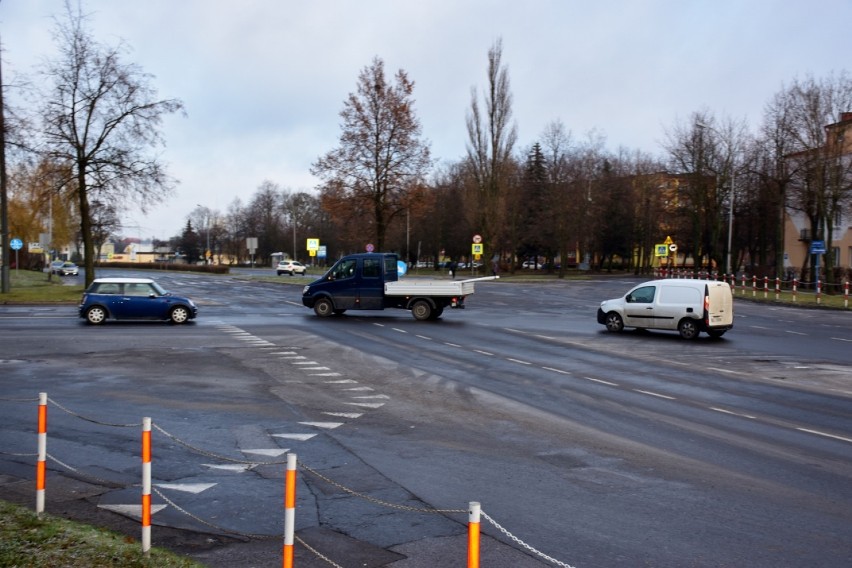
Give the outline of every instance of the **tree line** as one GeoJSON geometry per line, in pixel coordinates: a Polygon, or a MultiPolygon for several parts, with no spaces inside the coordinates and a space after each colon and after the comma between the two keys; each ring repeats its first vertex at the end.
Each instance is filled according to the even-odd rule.
{"type": "MultiPolygon", "coordinates": [[[[246,237],[258,238],[254,261],[265,265],[276,252],[308,262],[305,238],[320,238],[330,260],[373,244],[376,250],[393,251],[408,260],[471,260],[471,236],[481,235],[485,254],[481,261],[500,271],[516,269],[524,259],[544,259],[547,267],[562,274],[571,266],[586,263],[592,268],[649,271],[654,261],[654,246],[668,235],[675,237],[682,258],[709,269],[783,275],[786,213],[795,212],[808,220],[807,238],[831,241],[848,223],[852,177],[852,135],[828,127],[852,116],[852,80],[845,70],[822,78],[795,78],[767,101],[758,128],[701,109],[666,129],[661,155],[623,148],[611,151],[597,131],[578,137],[556,118],[526,147],[518,144],[509,71],[502,61],[503,43],[497,39],[487,52],[485,87],[471,89],[465,155],[453,161],[435,161],[415,109],[415,82],[403,69],[389,76],[380,57],[376,57],[358,74],[355,90],[344,100],[338,144],[313,162],[311,171],[320,182],[317,188],[294,190],[265,179],[245,201],[237,196],[224,212],[201,205],[187,213],[183,230],[167,243],[190,261],[241,262],[248,260],[246,237]]],[[[40,102],[31,114],[9,112],[7,144],[12,153],[10,219],[19,235],[42,231],[46,208],[51,207],[54,241],[81,242],[88,282],[98,246],[121,231],[121,208],[132,201],[145,207],[171,194],[175,183],[156,156],[163,116],[184,110],[179,99],[159,99],[148,74],[123,60],[123,48],[100,45],[86,28],[83,16],[66,5],[66,20],[57,23],[56,39],[61,54],[41,70],[45,85],[33,99],[40,102]]],[[[829,246],[824,265],[838,264],[829,246]]],[[[803,276],[811,270],[810,259],[800,268],[803,276]]]]}

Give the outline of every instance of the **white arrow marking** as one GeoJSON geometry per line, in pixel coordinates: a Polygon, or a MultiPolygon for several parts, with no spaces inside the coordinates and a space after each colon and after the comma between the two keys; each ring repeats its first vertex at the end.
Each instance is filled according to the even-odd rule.
{"type": "Polygon", "coordinates": [[[288,434],[272,434],[273,437],[275,437],[293,440],[302,441],[306,441],[318,435],[314,433],[306,434],[288,434]]]}
{"type": "Polygon", "coordinates": [[[360,413],[356,413],[334,412],[322,412],[326,415],[353,419],[361,417],[364,414],[360,413]]]}
{"type": "Polygon", "coordinates": [[[254,454],[270,456],[279,456],[288,452],[290,448],[284,449],[279,448],[275,449],[244,449],[239,451],[248,454],[254,454]]]}
{"type": "Polygon", "coordinates": [[[253,468],[255,464],[201,464],[201,465],[212,469],[216,469],[229,471],[242,472],[247,471],[253,468]]]}
{"type": "Polygon", "coordinates": [[[383,404],[385,403],[367,403],[351,402],[347,402],[349,403],[344,403],[344,404],[370,408],[379,408],[385,405],[383,404]]]}
{"type": "MultiPolygon", "coordinates": [[[[105,504],[103,505],[99,504],[98,507],[112,511],[117,513],[135,517],[141,519],[142,515],[142,505],[130,505],[132,504],[124,505],[109,505],[105,504]]],[[[151,505],[151,514],[153,515],[167,507],[166,505],[151,505]]]]}
{"type": "Polygon", "coordinates": [[[337,422],[298,422],[300,424],[326,429],[334,429],[338,427],[343,425],[343,423],[337,422]]]}
{"type": "Polygon", "coordinates": [[[196,483],[174,484],[165,483],[163,484],[155,484],[157,487],[198,494],[218,484],[215,483],[196,483]]]}

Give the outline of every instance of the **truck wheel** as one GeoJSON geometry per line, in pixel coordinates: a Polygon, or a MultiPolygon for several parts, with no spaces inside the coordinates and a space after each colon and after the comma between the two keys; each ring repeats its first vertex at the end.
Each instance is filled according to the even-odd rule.
{"type": "Polygon", "coordinates": [[[678,329],[679,333],[682,338],[689,340],[697,338],[699,334],[698,326],[695,319],[690,318],[685,318],[679,322],[678,329]]]}
{"type": "Polygon", "coordinates": [[[317,316],[324,317],[328,317],[334,313],[334,308],[333,304],[330,299],[326,298],[321,298],[316,301],[314,306],[314,310],[317,316]]]}
{"type": "Polygon", "coordinates": [[[423,300],[417,300],[413,305],[411,309],[412,314],[414,318],[421,321],[429,319],[431,317],[433,310],[431,306],[427,301],[423,300]]]}
{"type": "Polygon", "coordinates": [[[622,331],[624,327],[622,319],[618,313],[614,312],[610,312],[606,314],[604,322],[606,327],[608,331],[613,332],[618,332],[622,331]]]}
{"type": "Polygon", "coordinates": [[[440,318],[443,312],[444,307],[436,307],[431,314],[429,319],[434,320],[436,320],[440,318]]]}

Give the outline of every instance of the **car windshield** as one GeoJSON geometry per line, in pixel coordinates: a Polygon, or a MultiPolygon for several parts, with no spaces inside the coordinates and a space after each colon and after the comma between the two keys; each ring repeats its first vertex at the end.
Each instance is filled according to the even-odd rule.
{"type": "Polygon", "coordinates": [[[162,296],[168,294],[168,292],[157,283],[155,282],[151,282],[151,287],[156,291],[158,295],[162,296]]]}

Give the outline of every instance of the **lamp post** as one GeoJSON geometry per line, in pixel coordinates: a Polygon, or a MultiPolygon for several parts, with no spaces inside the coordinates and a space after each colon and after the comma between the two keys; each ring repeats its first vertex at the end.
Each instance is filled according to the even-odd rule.
{"type": "Polygon", "coordinates": [[[729,211],[726,260],[726,274],[731,274],[732,231],[733,227],[734,202],[735,194],[735,180],[734,157],[731,145],[722,137],[721,133],[713,127],[699,122],[695,122],[698,128],[711,130],[718,135],[721,141],[725,143],[730,159],[730,173],[731,177],[730,188],[729,211]]]}
{"type": "Polygon", "coordinates": [[[203,209],[205,216],[206,238],[206,248],[204,258],[205,256],[205,264],[209,264],[208,257],[209,253],[212,261],[212,255],[210,249],[210,211],[205,207],[199,204],[197,204],[198,207],[203,209]]]}

